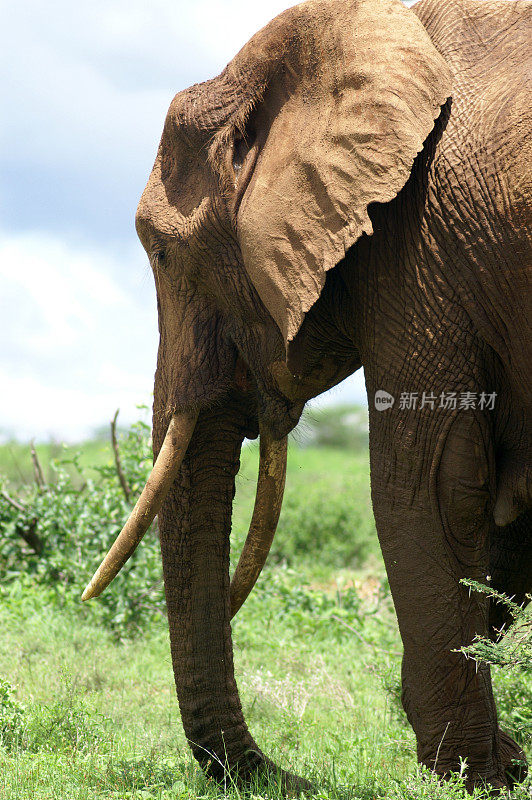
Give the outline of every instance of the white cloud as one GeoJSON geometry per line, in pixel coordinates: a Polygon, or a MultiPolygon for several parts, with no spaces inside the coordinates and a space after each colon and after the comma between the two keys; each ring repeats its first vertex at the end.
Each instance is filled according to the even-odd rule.
{"type": "MultiPolygon", "coordinates": [[[[140,414],[136,406],[142,396],[141,388],[137,387],[137,391],[128,391],[123,387],[113,393],[112,388],[94,388],[90,393],[81,387],[77,389],[71,386],[61,388],[45,384],[31,375],[12,375],[5,373],[0,366],[0,384],[2,388],[2,396],[6,395],[16,402],[16,412],[13,406],[7,407],[7,415],[3,396],[0,405],[0,412],[7,423],[2,427],[0,439],[10,438],[13,434],[22,441],[35,439],[75,442],[80,441],[91,434],[94,430],[109,422],[118,406],[121,410],[120,423],[129,423],[139,418],[140,414]]],[[[145,391],[145,404],[151,406],[150,395],[145,391]]]]}
{"type": "Polygon", "coordinates": [[[72,349],[79,345],[81,339],[90,334],[94,321],[92,313],[96,304],[119,313],[127,306],[128,300],[123,290],[114,283],[109,275],[109,260],[100,254],[74,253],[64,243],[47,236],[32,234],[0,240],[0,276],[6,296],[12,298],[12,306],[18,309],[10,331],[12,338],[14,333],[19,344],[26,343],[35,353],[44,354],[60,345],[72,349]]]}
{"type": "Polygon", "coordinates": [[[280,0],[249,9],[242,0],[220,3],[204,0],[194,3],[163,0],[96,0],[90,3],[73,4],[64,0],[43,4],[34,0],[28,3],[12,4],[1,39],[0,60],[3,74],[10,77],[2,85],[2,101],[12,112],[3,122],[1,140],[12,158],[23,153],[30,154],[30,161],[50,165],[67,161],[89,163],[98,156],[108,156],[111,169],[113,162],[139,155],[138,148],[145,152],[150,138],[149,157],[153,158],[165,111],[173,95],[190,83],[207,79],[220,70],[253,33],[279,11],[291,4],[280,0]]]}
{"type": "Polygon", "coordinates": [[[116,407],[122,407],[124,420],[136,418],[136,403],[149,402],[156,359],[157,331],[154,290],[145,279],[145,264],[140,251],[123,254],[128,264],[133,292],[119,285],[112,276],[121,269],[107,253],[93,249],[89,251],[77,250],[49,236],[36,234],[12,236],[0,233],[0,278],[3,288],[0,312],[2,323],[2,349],[0,353],[0,426],[22,437],[52,436],[71,439],[85,435],[110,418],[116,407]]]}

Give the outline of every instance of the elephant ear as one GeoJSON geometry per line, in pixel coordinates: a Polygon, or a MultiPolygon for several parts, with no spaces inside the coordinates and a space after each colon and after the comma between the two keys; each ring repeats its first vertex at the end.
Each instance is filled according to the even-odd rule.
{"type": "Polygon", "coordinates": [[[373,233],[367,206],[391,201],[407,182],[414,162],[451,92],[450,72],[418,18],[398,0],[312,0],[288,10],[259,32],[229,65],[224,76],[233,75],[249,95],[245,109],[240,109],[235,128],[258,141],[255,166],[250,170],[235,221],[246,272],[283,334],[286,346],[295,336],[305,315],[318,298],[325,281],[326,271],[335,266],[361,235],[373,233]]]}

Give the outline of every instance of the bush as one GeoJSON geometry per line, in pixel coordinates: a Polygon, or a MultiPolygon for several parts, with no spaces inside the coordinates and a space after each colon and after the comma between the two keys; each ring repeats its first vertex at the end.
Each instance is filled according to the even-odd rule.
{"type": "MultiPolygon", "coordinates": [[[[81,592],[129,515],[130,508],[118,479],[113,462],[87,470],[81,467],[79,454],[54,462],[55,480],[53,484],[32,487],[22,503],[11,498],[6,484],[0,484],[0,526],[2,533],[0,541],[0,584],[6,587],[23,577],[52,590],[57,605],[67,602],[80,603],[81,592]]],[[[102,621],[119,635],[132,633],[164,609],[161,581],[161,567],[158,541],[153,527],[147,534],[143,545],[92,608],[102,621]]],[[[148,426],[139,421],[121,438],[121,456],[123,469],[133,498],[139,493],[149,473],[152,460],[148,426]]]]}
{"type": "Polygon", "coordinates": [[[414,775],[405,781],[397,782],[392,785],[382,800],[489,800],[489,792],[481,788],[477,788],[470,793],[466,789],[465,769],[467,765],[463,762],[460,773],[451,774],[444,780],[425,767],[418,767],[414,775]]]}
{"type": "Polygon", "coordinates": [[[15,700],[13,687],[6,681],[0,678],[0,743],[8,752],[25,751],[36,753],[41,751],[56,752],[81,752],[88,753],[95,747],[108,749],[109,732],[105,728],[106,718],[93,712],[83,700],[75,697],[71,688],[66,696],[58,699],[50,705],[35,704],[27,707],[15,700]]]}
{"type": "Polygon", "coordinates": [[[19,748],[32,752],[44,751],[55,752],[71,752],[88,753],[97,746],[100,751],[109,747],[109,732],[105,728],[105,718],[92,712],[84,702],[71,697],[48,706],[36,705],[28,715],[22,734],[19,738],[19,748]]]}
{"type": "Polygon", "coordinates": [[[354,492],[350,480],[341,478],[334,487],[326,482],[306,485],[304,494],[295,487],[287,486],[283,504],[282,514],[271,552],[271,563],[285,562],[290,568],[309,559],[318,560],[322,566],[333,569],[358,567],[366,561],[369,555],[377,551],[377,540],[375,535],[373,518],[365,507],[360,507],[358,494],[354,492]]]}

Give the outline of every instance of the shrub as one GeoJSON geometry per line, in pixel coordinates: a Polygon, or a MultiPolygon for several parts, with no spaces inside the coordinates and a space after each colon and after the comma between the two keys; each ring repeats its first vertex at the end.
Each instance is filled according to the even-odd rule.
{"type": "Polygon", "coordinates": [[[304,493],[297,487],[288,486],[285,495],[282,514],[270,556],[272,563],[284,562],[291,567],[306,561],[319,559],[320,565],[329,568],[359,567],[377,547],[373,518],[366,508],[359,505],[359,499],[348,479],[341,479],[333,485],[326,482],[306,485],[304,493]]]}
{"type": "Polygon", "coordinates": [[[105,718],[100,715],[95,715],[82,700],[71,697],[56,702],[50,705],[37,705],[28,713],[23,733],[19,740],[19,747],[30,752],[46,751],[53,752],[70,752],[74,751],[88,753],[97,746],[100,751],[108,746],[109,732],[105,728],[105,718]]]}
{"type": "MultiPolygon", "coordinates": [[[[72,602],[79,604],[81,592],[131,512],[118,478],[113,462],[87,470],[81,467],[79,454],[54,462],[55,481],[51,484],[31,487],[23,502],[11,498],[4,483],[0,485],[0,525],[2,532],[0,543],[0,584],[7,586],[23,577],[50,588],[57,604],[72,602]]],[[[161,568],[158,540],[153,526],[141,547],[90,611],[119,635],[130,634],[165,609],[161,583],[161,568]]],[[[133,497],[139,492],[151,468],[151,451],[148,426],[139,421],[121,439],[122,466],[133,497]]]]}
{"type": "Polygon", "coordinates": [[[108,747],[109,733],[105,728],[106,719],[102,715],[96,714],[81,700],[75,697],[72,690],[65,696],[48,705],[35,704],[27,707],[15,700],[13,687],[6,681],[0,678],[0,743],[8,752],[25,750],[34,753],[41,751],[68,752],[88,752],[96,746],[101,750],[104,746],[108,747]]]}
{"type": "Polygon", "coordinates": [[[476,800],[489,800],[489,792],[481,788],[474,789],[471,794],[466,790],[465,773],[466,765],[464,761],[460,773],[451,774],[444,780],[431,771],[424,767],[418,767],[414,775],[406,780],[399,782],[394,782],[387,791],[385,796],[381,796],[381,800],[476,800]]]}

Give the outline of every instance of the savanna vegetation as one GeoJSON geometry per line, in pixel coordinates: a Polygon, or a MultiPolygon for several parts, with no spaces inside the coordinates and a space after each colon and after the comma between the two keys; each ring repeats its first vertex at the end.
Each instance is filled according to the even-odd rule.
{"type": "MultiPolygon", "coordinates": [[[[90,800],[117,799],[174,800],[244,796],[229,778],[224,788],[207,781],[193,762],[182,734],[171,669],[156,529],[152,529],[131,561],[100,599],[83,606],[78,598],[126,516],[150,466],[149,428],[141,422],[118,434],[122,480],[111,443],[100,436],[77,447],[39,446],[32,457],[29,446],[9,442],[0,448],[0,696],[0,797],[12,800],[90,800]]],[[[466,797],[461,776],[441,785],[431,773],[416,770],[414,738],[400,705],[400,640],[371,514],[364,412],[356,408],[309,415],[291,445],[284,509],[267,568],[233,624],[237,675],[247,720],[259,743],[277,762],[314,780],[317,798],[434,800],[466,797]]],[[[532,616],[515,606],[516,623],[501,644],[477,643],[463,655],[493,662],[501,724],[532,754],[532,616]]],[[[246,533],[254,498],[258,448],[254,442],[244,449],[234,512],[233,551],[237,560],[246,533]]],[[[277,783],[253,787],[254,799],[281,797],[277,783]]],[[[516,800],[532,797],[531,779],[511,793],[516,800]]],[[[477,789],[475,798],[488,796],[477,789]]]]}

